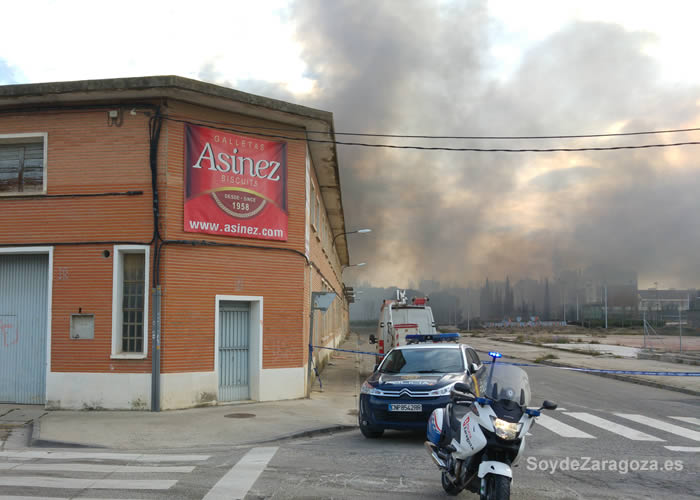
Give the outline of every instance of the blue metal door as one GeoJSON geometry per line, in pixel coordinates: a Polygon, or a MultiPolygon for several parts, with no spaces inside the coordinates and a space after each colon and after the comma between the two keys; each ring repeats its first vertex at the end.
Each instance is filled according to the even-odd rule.
{"type": "Polygon", "coordinates": [[[250,308],[248,302],[239,302],[227,301],[220,303],[219,314],[219,333],[220,337],[219,348],[219,401],[237,401],[250,399],[249,386],[249,326],[250,308]]]}
{"type": "Polygon", "coordinates": [[[45,394],[47,334],[48,270],[48,256],[44,254],[0,255],[0,402],[6,402],[22,404],[45,404],[45,394]]]}

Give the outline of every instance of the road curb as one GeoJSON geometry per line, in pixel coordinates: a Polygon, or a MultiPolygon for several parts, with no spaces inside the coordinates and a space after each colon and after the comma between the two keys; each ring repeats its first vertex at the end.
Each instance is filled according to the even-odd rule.
{"type": "Polygon", "coordinates": [[[303,438],[314,437],[320,435],[330,434],[336,432],[343,432],[358,429],[359,425],[350,425],[338,424],[338,425],[323,427],[304,431],[296,432],[266,440],[244,443],[244,445],[255,444],[264,444],[274,442],[290,440],[303,438]]]}

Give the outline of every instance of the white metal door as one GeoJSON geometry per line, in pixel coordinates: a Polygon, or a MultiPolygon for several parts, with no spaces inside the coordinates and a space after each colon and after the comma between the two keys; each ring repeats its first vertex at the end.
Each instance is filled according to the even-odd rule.
{"type": "Polygon", "coordinates": [[[250,399],[249,383],[250,305],[246,302],[222,301],[219,307],[219,401],[234,401],[250,399]]]}
{"type": "Polygon", "coordinates": [[[45,404],[45,392],[47,332],[48,270],[48,256],[44,254],[0,254],[0,402],[6,402],[22,404],[45,404]]]}

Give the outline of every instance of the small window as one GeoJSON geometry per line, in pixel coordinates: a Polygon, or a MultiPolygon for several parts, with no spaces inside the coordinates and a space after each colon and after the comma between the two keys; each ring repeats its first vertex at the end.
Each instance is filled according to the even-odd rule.
{"type": "Polygon", "coordinates": [[[321,213],[320,203],[318,198],[315,198],[315,203],[316,207],[314,223],[316,228],[320,228],[320,211],[321,213]]]}
{"type": "Polygon", "coordinates": [[[0,195],[22,195],[41,194],[45,193],[46,175],[46,133],[30,134],[0,135],[0,195]]]}
{"type": "Polygon", "coordinates": [[[143,358],[147,356],[148,327],[148,275],[149,247],[137,246],[115,246],[114,252],[113,289],[113,330],[112,357],[143,358]]]}
{"type": "Polygon", "coordinates": [[[311,193],[309,202],[310,208],[310,223],[312,227],[315,231],[317,230],[316,221],[315,216],[316,218],[316,197],[315,190],[313,184],[311,184],[311,193]]]}

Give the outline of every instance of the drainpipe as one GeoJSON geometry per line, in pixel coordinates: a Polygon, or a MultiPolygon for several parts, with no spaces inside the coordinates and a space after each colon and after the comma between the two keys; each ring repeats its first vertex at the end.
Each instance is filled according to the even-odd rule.
{"type": "Polygon", "coordinates": [[[161,328],[161,288],[158,284],[152,291],[153,300],[152,325],[152,372],[151,395],[151,411],[156,412],[160,411],[160,350],[161,328]]]}

